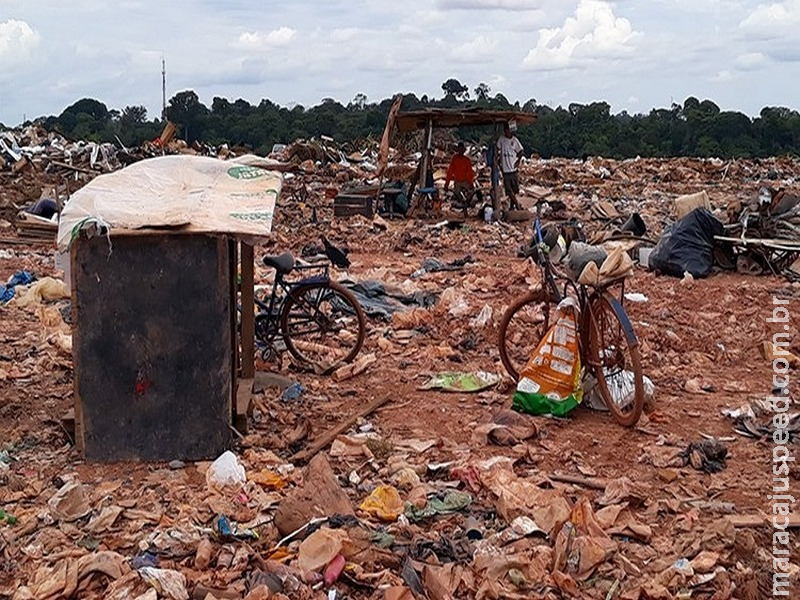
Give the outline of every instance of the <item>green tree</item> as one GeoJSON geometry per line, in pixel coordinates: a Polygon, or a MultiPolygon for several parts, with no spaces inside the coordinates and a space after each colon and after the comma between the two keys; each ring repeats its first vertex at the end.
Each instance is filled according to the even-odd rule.
{"type": "Polygon", "coordinates": [[[469,88],[465,85],[461,84],[457,79],[451,78],[443,83],[441,87],[445,94],[445,97],[451,97],[457,100],[465,100],[469,98],[469,88]]]}
{"type": "Polygon", "coordinates": [[[349,109],[358,110],[364,110],[367,104],[367,96],[362,93],[357,93],[354,97],[348,106],[349,109]]]}
{"type": "Polygon", "coordinates": [[[86,114],[96,121],[104,121],[108,118],[109,112],[107,106],[101,102],[95,99],[83,98],[63,110],[62,115],[69,113],[76,115],[81,114],[86,114]]]}
{"type": "Polygon", "coordinates": [[[128,126],[133,126],[145,123],[147,119],[147,109],[143,106],[127,106],[122,111],[119,118],[121,125],[128,126]]]}
{"type": "Polygon", "coordinates": [[[209,110],[199,101],[199,98],[195,92],[191,90],[187,90],[178,93],[170,100],[166,110],[166,115],[169,120],[181,127],[184,139],[190,144],[202,139],[203,127],[203,121],[209,110]]]}
{"type": "Polygon", "coordinates": [[[481,82],[474,90],[476,98],[479,102],[483,102],[488,101],[490,92],[491,90],[488,84],[481,82]]]}

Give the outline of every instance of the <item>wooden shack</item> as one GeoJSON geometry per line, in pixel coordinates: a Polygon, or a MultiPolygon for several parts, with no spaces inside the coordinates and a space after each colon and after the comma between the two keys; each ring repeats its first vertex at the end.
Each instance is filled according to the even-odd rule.
{"type": "Polygon", "coordinates": [[[276,199],[280,191],[281,177],[263,168],[197,157],[165,157],[139,163],[100,178],[96,190],[91,182],[66,204],[59,229],[59,246],[70,250],[73,312],[74,404],[76,444],[88,461],[144,460],[148,461],[213,459],[230,446],[236,432],[244,428],[254,372],[253,310],[238,310],[253,305],[253,244],[269,233],[276,199]]]}

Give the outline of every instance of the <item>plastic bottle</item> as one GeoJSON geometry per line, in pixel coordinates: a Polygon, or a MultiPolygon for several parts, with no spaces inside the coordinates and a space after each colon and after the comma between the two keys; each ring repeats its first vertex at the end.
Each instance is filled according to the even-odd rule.
{"type": "Polygon", "coordinates": [[[490,224],[493,220],[493,214],[494,212],[492,207],[488,205],[485,209],[484,214],[485,222],[490,224]]]}

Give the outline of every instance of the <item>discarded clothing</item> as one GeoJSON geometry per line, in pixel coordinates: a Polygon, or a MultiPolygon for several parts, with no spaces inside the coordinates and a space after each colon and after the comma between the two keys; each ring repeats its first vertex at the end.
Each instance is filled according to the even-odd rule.
{"type": "Polygon", "coordinates": [[[11,277],[5,285],[0,285],[0,303],[5,304],[15,297],[15,287],[18,285],[29,285],[34,279],[32,275],[26,271],[19,271],[12,275],[11,277]]]}
{"type": "Polygon", "coordinates": [[[57,213],[58,209],[56,201],[48,198],[38,200],[29,207],[25,209],[25,212],[50,220],[57,213]]]}
{"type": "Polygon", "coordinates": [[[344,282],[344,284],[356,297],[363,310],[368,316],[388,321],[395,312],[405,311],[409,308],[416,307],[427,308],[434,305],[438,301],[438,296],[431,292],[416,292],[410,295],[388,292],[382,282],[371,280],[367,280],[358,283],[344,282]]]}

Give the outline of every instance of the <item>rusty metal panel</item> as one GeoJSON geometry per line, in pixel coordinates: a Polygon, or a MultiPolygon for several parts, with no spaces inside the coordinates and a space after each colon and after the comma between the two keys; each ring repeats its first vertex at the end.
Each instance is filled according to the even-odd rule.
{"type": "Polygon", "coordinates": [[[111,241],[103,237],[76,240],[73,252],[74,352],[77,435],[87,461],[201,459],[214,458],[230,444],[234,374],[232,322],[235,316],[231,300],[232,275],[226,238],[200,235],[145,234],[112,236],[111,241]]]}

